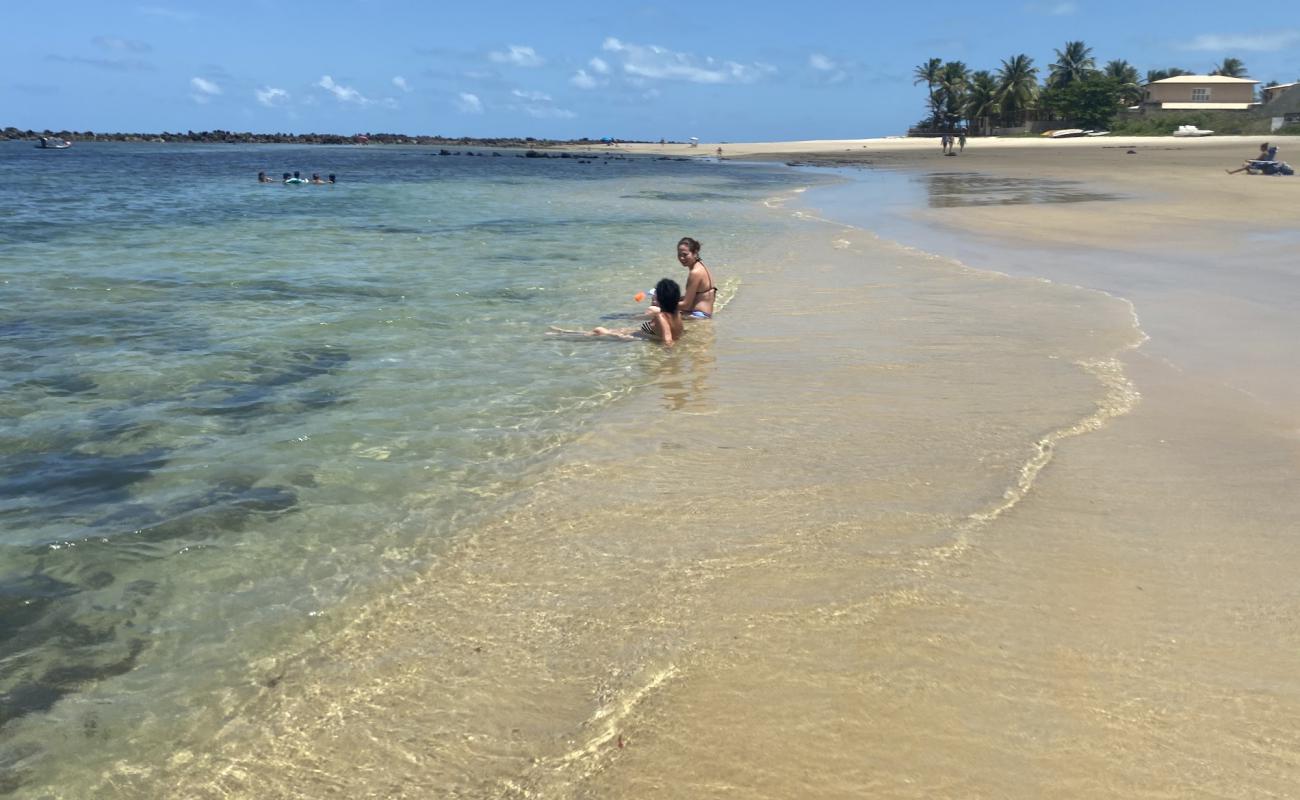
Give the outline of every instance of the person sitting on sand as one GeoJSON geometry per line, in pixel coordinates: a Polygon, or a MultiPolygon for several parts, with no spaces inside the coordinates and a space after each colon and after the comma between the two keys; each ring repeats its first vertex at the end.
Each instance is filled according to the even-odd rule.
{"type": "Polygon", "coordinates": [[[1235,174],[1244,171],[1248,171],[1259,169],[1267,174],[1267,169],[1263,164],[1276,162],[1277,147],[1271,147],[1267,141],[1260,145],[1260,154],[1255,158],[1244,161],[1242,166],[1233,170],[1226,170],[1227,174],[1235,174]]]}
{"type": "Polygon", "coordinates": [[[682,297],[681,307],[685,316],[694,319],[711,319],[718,290],[710,272],[700,259],[701,242],[689,237],[683,237],[677,244],[677,258],[680,264],[689,271],[682,297]]]}
{"type": "Polygon", "coordinates": [[[552,327],[550,333],[577,334],[589,336],[606,336],[628,340],[640,338],[658,340],[669,346],[682,337],[684,330],[679,307],[681,296],[681,287],[670,278],[664,278],[657,283],[654,290],[659,306],[654,312],[650,319],[637,328],[615,328],[597,327],[587,331],[575,331],[552,327]]]}

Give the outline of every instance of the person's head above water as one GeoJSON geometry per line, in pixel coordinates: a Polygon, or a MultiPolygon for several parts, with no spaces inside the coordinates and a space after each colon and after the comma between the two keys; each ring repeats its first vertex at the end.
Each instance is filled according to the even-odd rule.
{"type": "Polygon", "coordinates": [[[669,278],[663,278],[655,285],[654,296],[656,305],[665,313],[671,314],[676,313],[682,297],[681,288],[675,281],[669,278]]]}
{"type": "Polygon", "coordinates": [[[283,179],[287,181],[290,177],[290,173],[286,172],[283,173],[283,179]]]}
{"type": "Polygon", "coordinates": [[[700,242],[690,237],[684,237],[678,241],[677,250],[677,256],[679,261],[685,266],[689,268],[699,259],[699,254],[702,246],[700,242]]]}
{"type": "Polygon", "coordinates": [[[295,178],[299,178],[301,176],[300,175],[299,171],[294,171],[293,173],[293,177],[295,178]]]}
{"type": "Polygon", "coordinates": [[[330,173],[327,177],[327,181],[330,183],[334,183],[336,182],[336,178],[335,174],[330,173]]]}

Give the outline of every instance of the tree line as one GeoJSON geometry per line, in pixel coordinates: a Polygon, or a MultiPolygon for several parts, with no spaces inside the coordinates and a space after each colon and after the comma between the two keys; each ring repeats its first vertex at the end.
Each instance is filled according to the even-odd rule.
{"type": "MultiPolygon", "coordinates": [[[[1135,66],[1122,59],[1111,60],[1099,69],[1091,48],[1082,41],[1068,41],[1063,49],[1055,49],[1056,61],[1049,65],[1043,83],[1038,82],[1040,71],[1030,56],[1020,53],[1002,61],[998,70],[970,70],[964,62],[932,58],[914,68],[914,85],[926,84],[928,116],[917,127],[939,130],[966,129],[985,136],[995,127],[1017,127],[1032,119],[1062,119],[1090,128],[1106,128],[1121,110],[1141,102],[1146,84],[1171,77],[1193,73],[1178,67],[1148,70],[1144,80],[1135,66]]],[[[1227,57],[1209,74],[1246,78],[1246,67],[1240,59],[1227,57]]]]}

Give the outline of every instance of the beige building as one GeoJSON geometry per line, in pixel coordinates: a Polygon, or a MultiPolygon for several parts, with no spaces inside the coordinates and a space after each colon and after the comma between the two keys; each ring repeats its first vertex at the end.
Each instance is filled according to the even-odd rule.
{"type": "Polygon", "coordinates": [[[1300,83],[1288,83],[1284,84],[1280,84],[1269,87],[1264,87],[1261,89],[1262,101],[1265,104],[1271,103],[1282,94],[1293,87],[1300,86],[1300,83]]]}
{"type": "Polygon", "coordinates": [[[1259,81],[1248,79],[1209,75],[1181,75],[1146,84],[1142,106],[1144,110],[1249,110],[1255,106],[1255,87],[1259,81]]]}

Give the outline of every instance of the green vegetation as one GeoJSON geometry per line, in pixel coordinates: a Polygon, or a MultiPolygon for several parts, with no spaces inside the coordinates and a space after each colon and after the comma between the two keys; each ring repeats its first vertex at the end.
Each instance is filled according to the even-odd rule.
{"type": "Polygon", "coordinates": [[[1156,112],[1142,115],[1126,115],[1116,120],[1110,127],[1112,133],[1122,135],[1169,135],[1181,125],[1194,125],[1204,130],[1211,130],[1218,134],[1229,135],[1268,135],[1271,122],[1268,118],[1237,112],[1156,112]]]}
{"type": "MultiPolygon", "coordinates": [[[[1166,135],[1185,123],[1227,134],[1268,133],[1269,121],[1257,115],[1238,112],[1146,112],[1139,116],[1126,111],[1142,101],[1147,83],[1192,73],[1180,67],[1149,69],[1143,79],[1137,67],[1122,59],[1112,59],[1099,69],[1093,51],[1082,41],[1067,41],[1063,48],[1054,50],[1055,60],[1047,66],[1040,86],[1039,71],[1030,55],[1018,54],[1003,60],[998,70],[970,70],[964,62],[931,58],[913,69],[914,84],[927,86],[927,117],[918,123],[918,129],[937,132],[965,129],[977,135],[990,135],[995,128],[1014,128],[1031,124],[1036,131],[1048,127],[1081,127],[1137,135],[1166,135]]],[[[1248,69],[1240,59],[1226,56],[1209,74],[1246,78],[1248,69]]]]}
{"type": "Polygon", "coordinates": [[[1070,120],[1073,124],[1092,129],[1107,129],[1120,110],[1120,86],[1118,82],[1097,72],[1092,72],[1059,86],[1043,90],[1039,99],[1039,106],[1058,118],[1070,120]]]}

